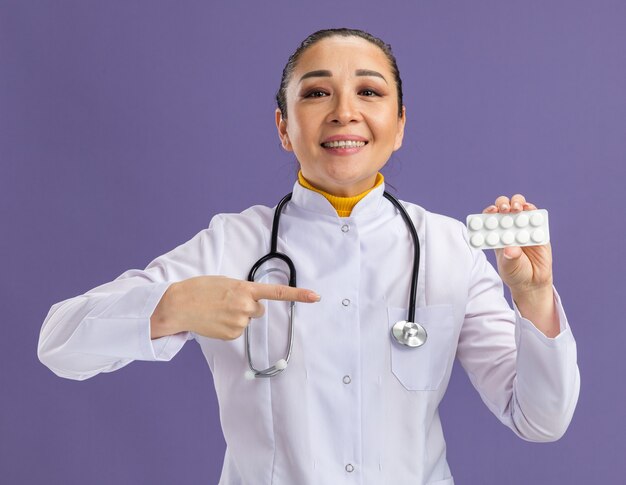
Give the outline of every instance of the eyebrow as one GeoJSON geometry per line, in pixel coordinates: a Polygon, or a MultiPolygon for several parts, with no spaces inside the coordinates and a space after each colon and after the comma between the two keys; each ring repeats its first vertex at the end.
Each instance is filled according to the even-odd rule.
{"type": "MultiPolygon", "coordinates": [[[[332,72],[328,70],[315,70],[304,74],[300,79],[299,82],[300,83],[305,79],[313,77],[332,77],[332,72]]],[[[359,69],[355,71],[355,76],[373,76],[382,78],[387,84],[387,82],[383,75],[376,71],[365,69],[359,69]]]]}

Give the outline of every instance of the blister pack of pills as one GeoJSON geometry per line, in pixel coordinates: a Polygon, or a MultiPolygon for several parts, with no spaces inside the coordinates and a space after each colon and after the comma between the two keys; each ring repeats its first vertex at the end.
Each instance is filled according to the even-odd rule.
{"type": "Polygon", "coordinates": [[[474,214],[468,215],[466,220],[471,246],[478,249],[490,249],[503,248],[509,246],[524,246],[543,245],[549,243],[548,211],[544,209],[525,211],[514,213],[496,213],[474,214]]]}

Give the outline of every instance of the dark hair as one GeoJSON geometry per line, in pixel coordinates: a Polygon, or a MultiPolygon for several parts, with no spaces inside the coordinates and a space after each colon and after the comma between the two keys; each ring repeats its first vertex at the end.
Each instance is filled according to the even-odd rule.
{"type": "Polygon", "coordinates": [[[397,65],[396,59],[392,52],[391,46],[380,39],[364,31],[356,29],[340,28],[320,30],[308,36],[290,57],[283,71],[280,87],[276,95],[277,104],[282,114],[283,118],[287,119],[286,89],[297,63],[304,51],[319,41],[323,39],[336,36],[347,37],[360,37],[370,42],[380,48],[388,59],[396,83],[398,102],[398,117],[402,116],[403,97],[402,94],[402,83],[397,65]]]}

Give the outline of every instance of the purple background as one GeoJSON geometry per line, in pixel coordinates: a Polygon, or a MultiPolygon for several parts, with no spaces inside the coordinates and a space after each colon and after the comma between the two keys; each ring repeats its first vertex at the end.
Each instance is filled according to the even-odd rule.
{"type": "Polygon", "coordinates": [[[274,124],[274,96],[286,58],[306,35],[321,28],[346,26],[367,29],[393,45],[403,78],[408,118],[404,147],[391,158],[384,172],[400,198],[463,220],[467,213],[479,212],[499,195],[520,192],[551,213],[555,279],[578,343],[582,388],[577,411],[565,437],[553,444],[531,444],[519,439],[491,415],[458,367],[441,408],[452,471],[458,484],[559,484],[624,483],[625,465],[624,317],[624,193],[626,150],[626,3],[622,1],[413,1],[394,5],[350,0],[301,3],[287,0],[236,2],[180,1],[17,1],[0,1],[0,201],[1,233],[0,313],[2,320],[0,383],[0,483],[59,484],[206,484],[218,482],[224,447],[210,371],[196,343],[191,341],[170,363],[136,362],[119,371],[79,382],[57,378],[35,357],[39,329],[51,305],[113,279],[129,268],[144,268],[151,260],[193,237],[217,212],[238,212],[253,204],[273,205],[292,187],[296,171],[293,157],[281,151],[274,124]]]}

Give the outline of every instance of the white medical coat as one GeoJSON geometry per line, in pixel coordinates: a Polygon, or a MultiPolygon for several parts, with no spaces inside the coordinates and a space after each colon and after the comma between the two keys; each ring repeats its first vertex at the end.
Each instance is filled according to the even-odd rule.
{"type": "MultiPolygon", "coordinates": [[[[190,338],[198,342],[213,374],[227,448],[220,485],[393,484],[453,485],[438,410],[456,356],[488,408],[520,437],[533,441],[554,441],[564,433],[572,417],[579,391],[576,344],[555,290],[561,333],[549,339],[505,301],[501,280],[483,253],[470,247],[463,223],[403,201],[416,227],[421,245],[416,318],[428,331],[428,342],[417,350],[398,345],[389,334],[393,323],[406,319],[413,259],[413,245],[410,233],[397,209],[383,197],[384,182],[356,204],[350,217],[340,218],[326,198],[295,183],[291,202],[284,209],[280,223],[278,250],[289,255],[296,265],[298,286],[315,290],[323,298],[317,303],[296,305],[293,353],[287,370],[272,379],[245,380],[247,365],[243,337],[227,342],[186,332],[150,340],[150,316],[170,283],[201,275],[222,275],[245,280],[253,263],[269,251],[273,208],[256,205],[239,214],[219,214],[196,237],[152,261],[144,270],[131,269],[111,282],[52,306],[42,326],[38,350],[39,359],[58,376],[79,380],[121,368],[134,360],[170,361],[190,338]]],[[[265,368],[284,356],[287,342],[287,302],[266,302],[267,312],[250,324],[252,354],[256,367],[265,368]]],[[[260,272],[260,282],[280,282],[283,271],[278,263],[260,272]]]]}

